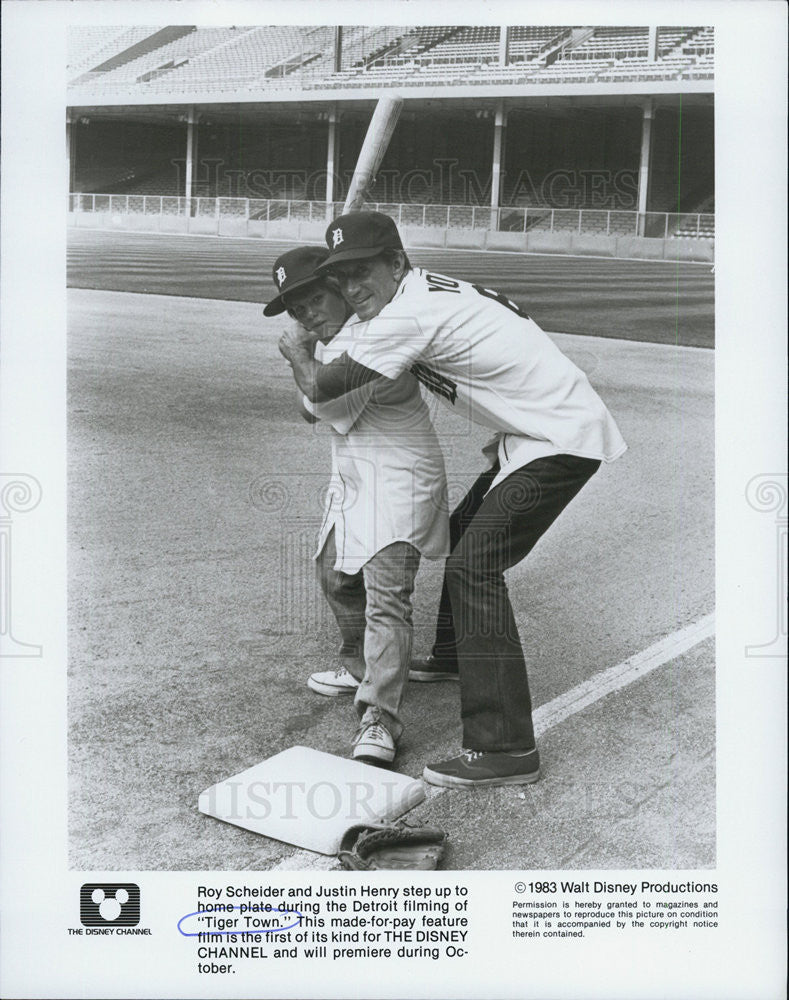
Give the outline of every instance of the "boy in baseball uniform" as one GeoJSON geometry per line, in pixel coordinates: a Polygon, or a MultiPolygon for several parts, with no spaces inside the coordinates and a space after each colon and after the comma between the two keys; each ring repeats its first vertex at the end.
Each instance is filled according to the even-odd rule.
{"type": "MultiPolygon", "coordinates": [[[[416,377],[405,371],[395,378],[369,382],[335,400],[319,403],[303,398],[304,415],[332,427],[332,476],[315,558],[319,582],[337,621],[343,641],[340,653],[347,666],[311,675],[307,686],[325,696],[352,694],[360,721],[351,756],[378,764],[391,764],[403,729],[400,708],[411,659],[412,639],[412,591],[421,556],[436,560],[448,554],[448,526],[445,471],[442,453],[416,377]]],[[[270,317],[286,310],[299,325],[317,363],[326,364],[346,353],[349,347],[341,329],[352,312],[332,281],[314,271],[329,255],[323,247],[300,247],[278,257],[272,270],[279,293],[263,310],[270,317]]]]}
{"type": "Polygon", "coordinates": [[[489,463],[450,518],[450,542],[433,656],[421,666],[421,673],[460,677],[464,750],[449,759],[426,766],[423,777],[432,784],[462,787],[529,783],[539,778],[539,757],[535,742],[526,666],[503,573],[522,560],[603,462],[612,462],[627,449],[613,418],[585,376],[517,305],[493,290],[409,265],[394,221],[380,212],[344,214],[329,226],[325,237],[331,254],[319,270],[334,275],[356,318],[344,328],[345,353],[327,363],[318,361],[295,332],[283,336],[279,349],[291,362],[298,385],[309,399],[322,404],[361,386],[396,379],[409,370],[448,407],[496,433],[485,450],[489,463]]]}

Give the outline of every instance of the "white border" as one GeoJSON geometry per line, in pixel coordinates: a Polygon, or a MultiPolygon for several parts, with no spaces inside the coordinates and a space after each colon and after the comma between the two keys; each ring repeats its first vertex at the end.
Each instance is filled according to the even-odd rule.
{"type": "Polygon", "coordinates": [[[0,990],[4,996],[252,996],[555,996],[558,979],[564,996],[768,997],[782,995],[784,949],[785,663],[745,658],[744,647],[764,639],[775,602],[775,553],[765,541],[765,520],[744,501],[745,486],[755,475],[785,471],[786,79],[786,21],[784,5],[777,2],[552,4],[388,3],[373,17],[370,3],[292,4],[237,3],[3,3],[2,305],[0,471],[32,474],[44,485],[44,500],[14,534],[26,564],[15,564],[15,625],[20,635],[45,645],[42,660],[1,660],[3,840],[0,844],[3,926],[0,990]],[[716,25],[717,232],[716,297],[719,860],[717,875],[730,916],[715,938],[680,944],[648,937],[623,952],[615,940],[571,951],[545,944],[517,962],[494,934],[500,899],[510,894],[511,877],[498,873],[468,873],[463,879],[490,907],[491,929],[478,962],[458,968],[367,964],[298,970],[268,968],[265,982],[195,984],[165,932],[181,885],[192,887],[198,877],[176,872],[145,875],[161,959],[141,960],[137,950],[80,947],[63,935],[81,874],[67,871],[65,835],[65,317],[64,24],[82,20],[111,23],[315,23],[317,9],[327,22],[455,22],[684,23],[716,25]]]}

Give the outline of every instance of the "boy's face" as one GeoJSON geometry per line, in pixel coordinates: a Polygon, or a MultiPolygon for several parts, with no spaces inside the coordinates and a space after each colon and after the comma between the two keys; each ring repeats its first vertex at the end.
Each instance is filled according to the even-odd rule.
{"type": "Polygon", "coordinates": [[[349,310],[342,296],[331,288],[325,282],[321,281],[287,294],[284,299],[289,315],[307,330],[316,334],[318,339],[325,343],[332,339],[344,324],[349,314],[349,310]]]}
{"type": "Polygon", "coordinates": [[[360,260],[339,263],[331,268],[331,273],[338,281],[341,293],[360,320],[368,320],[376,316],[393,297],[403,276],[403,267],[399,259],[392,260],[384,255],[360,260]]]}

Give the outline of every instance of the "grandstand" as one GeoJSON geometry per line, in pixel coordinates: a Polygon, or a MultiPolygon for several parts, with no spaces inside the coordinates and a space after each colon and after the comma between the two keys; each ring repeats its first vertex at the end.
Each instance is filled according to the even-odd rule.
{"type": "Polygon", "coordinates": [[[86,26],[69,32],[67,58],[68,79],[71,85],[78,85],[82,80],[82,74],[100,66],[109,59],[129,50],[139,42],[156,34],[159,30],[156,26],[120,27],[90,27],[86,26]]]}
{"type": "Polygon", "coordinates": [[[429,78],[430,82],[488,82],[493,69],[497,81],[519,83],[664,80],[681,77],[712,78],[713,29],[700,27],[668,27],[655,29],[656,51],[651,54],[649,27],[611,27],[511,26],[438,26],[407,28],[400,26],[343,26],[341,49],[335,53],[335,30],[327,27],[277,26],[206,28],[196,26],[175,28],[84,29],[84,47],[79,41],[81,29],[72,33],[69,62],[69,84],[75,98],[93,99],[121,93],[141,97],[198,88],[202,93],[274,89],[282,87],[313,89],[397,85],[419,86],[429,78]]]}
{"type": "Polygon", "coordinates": [[[166,40],[164,44],[141,51],[136,47],[133,52],[121,53],[113,64],[97,67],[90,74],[90,80],[100,80],[102,85],[145,83],[176,71],[180,67],[195,66],[198,70],[210,56],[220,57],[226,47],[235,45],[256,29],[235,28],[199,29],[192,27],[181,30],[174,38],[166,40]]]}
{"type": "Polygon", "coordinates": [[[713,100],[714,32],[705,26],[431,25],[258,25],[215,27],[172,25],[72,29],[68,50],[70,174],[78,212],[100,215],[125,196],[122,215],[170,215],[164,204],[192,216],[250,220],[315,219],[344,194],[375,99],[392,87],[404,96],[406,106],[370,198],[394,215],[417,219],[416,225],[531,235],[660,238],[677,242],[714,239],[713,100]]]}
{"type": "Polygon", "coordinates": [[[570,37],[571,29],[558,26],[541,26],[537,27],[515,26],[510,31],[509,39],[508,62],[513,63],[521,61],[525,62],[538,58],[543,55],[547,56],[570,37]]]}

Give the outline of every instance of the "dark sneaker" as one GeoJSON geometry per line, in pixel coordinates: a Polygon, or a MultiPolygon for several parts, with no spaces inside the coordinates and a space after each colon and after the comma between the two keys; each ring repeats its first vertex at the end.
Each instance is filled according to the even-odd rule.
{"type": "Polygon", "coordinates": [[[396,752],[395,742],[389,731],[379,722],[374,722],[362,726],[354,740],[352,755],[353,759],[364,761],[375,764],[390,764],[394,759],[396,752]]]}
{"type": "Polygon", "coordinates": [[[422,659],[413,659],[409,671],[409,680],[419,682],[454,681],[459,681],[459,675],[457,667],[447,669],[447,664],[437,660],[432,656],[422,659]]]}
{"type": "Polygon", "coordinates": [[[346,695],[355,695],[360,683],[342,666],[338,669],[314,673],[308,679],[307,684],[310,689],[319,694],[332,697],[346,695]]]}
{"type": "Polygon", "coordinates": [[[457,756],[445,761],[425,767],[423,773],[424,780],[434,785],[451,787],[460,786],[497,786],[534,783],[540,778],[538,750],[535,748],[525,751],[486,751],[464,750],[457,756]]]}

